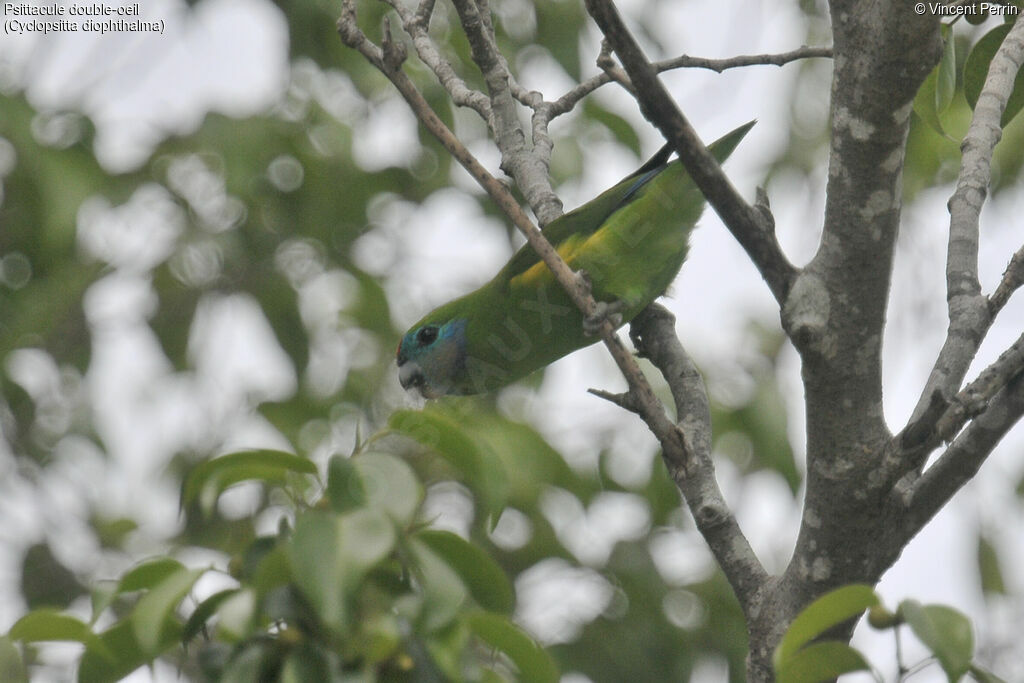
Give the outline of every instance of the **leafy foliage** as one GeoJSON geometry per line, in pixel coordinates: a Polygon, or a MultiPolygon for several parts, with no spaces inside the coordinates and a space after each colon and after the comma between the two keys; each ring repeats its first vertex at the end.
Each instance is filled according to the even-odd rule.
{"type": "Polygon", "coordinates": [[[964,614],[946,605],[923,605],[914,600],[903,600],[895,612],[886,611],[872,587],[854,584],[839,588],[814,601],[794,619],[775,652],[774,665],[779,683],[814,683],[831,680],[842,674],[871,669],[863,654],[841,641],[826,639],[831,629],[870,610],[868,623],[878,630],[897,629],[904,623],[935,658],[951,683],[959,682],[969,671],[975,680],[996,681],[1001,679],[974,663],[975,651],[973,631],[970,621],[964,614]]]}
{"type": "MultiPolygon", "coordinates": [[[[485,670],[520,672],[539,682],[558,679],[551,657],[509,620],[514,595],[506,575],[490,556],[450,532],[424,529],[415,517],[422,499],[420,483],[410,466],[387,452],[364,452],[351,459],[334,455],[324,496],[293,509],[294,523],[283,523],[276,535],[256,537],[233,564],[236,587],[215,592],[192,605],[186,597],[209,568],[188,568],[168,556],[140,564],[123,575],[115,589],[98,599],[93,620],[87,624],[72,616],[46,610],[30,611],[11,628],[8,638],[25,643],[70,639],[86,645],[79,673],[79,681],[114,681],[155,657],[187,645],[200,648],[196,655],[208,679],[241,680],[252,672],[292,681],[293,667],[314,667],[324,675],[315,680],[340,680],[343,673],[361,672],[364,680],[406,680],[433,669],[440,678],[479,680],[485,670]],[[97,621],[117,602],[122,616],[112,625],[97,631],[97,621]],[[357,502],[348,494],[353,489],[371,492],[357,502]]],[[[259,480],[265,485],[282,485],[273,461],[290,470],[304,470],[283,457],[288,454],[244,452],[222,456],[227,468],[197,467],[184,485],[185,492],[204,490],[212,480],[223,485],[226,471],[235,480],[259,480]]],[[[318,478],[315,471],[285,488],[298,501],[318,478]]]]}

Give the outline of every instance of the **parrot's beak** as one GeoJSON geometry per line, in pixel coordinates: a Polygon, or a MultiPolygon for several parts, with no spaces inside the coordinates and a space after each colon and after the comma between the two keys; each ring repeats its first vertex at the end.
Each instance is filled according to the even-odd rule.
{"type": "Polygon", "coordinates": [[[442,396],[445,392],[439,391],[428,382],[426,377],[419,365],[415,362],[411,361],[407,361],[398,366],[400,383],[404,389],[408,390],[412,389],[416,389],[423,398],[432,399],[442,396]]]}
{"type": "Polygon", "coordinates": [[[416,362],[410,361],[406,361],[398,365],[399,376],[399,380],[402,387],[407,390],[415,388],[426,397],[425,389],[426,379],[420,367],[416,362]]]}

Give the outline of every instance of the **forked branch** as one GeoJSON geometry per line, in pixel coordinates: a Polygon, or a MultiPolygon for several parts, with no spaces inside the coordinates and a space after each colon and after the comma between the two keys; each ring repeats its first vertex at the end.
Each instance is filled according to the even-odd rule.
{"type": "MultiPolygon", "coordinates": [[[[911,472],[911,478],[918,476],[930,451],[957,434],[972,418],[979,419],[995,405],[993,398],[1024,370],[1024,339],[1020,339],[1008,349],[971,384],[958,392],[970,365],[995,317],[1015,290],[1024,282],[1024,247],[1013,255],[1001,281],[990,297],[982,295],[978,274],[978,248],[980,215],[991,178],[991,162],[994,149],[1002,134],[1001,119],[1018,73],[1024,61],[1024,22],[1016,22],[993,58],[967,133],[962,144],[963,154],[956,189],[949,203],[950,227],[947,261],[947,297],[950,322],[946,340],[937,358],[911,421],[894,442],[893,455],[887,459],[885,476],[893,481],[911,472]]],[[[972,449],[980,440],[959,438],[940,458],[941,471],[967,471],[944,461],[962,459],[974,461],[988,456],[972,449]]],[[[950,496],[965,480],[947,492],[950,496]]],[[[921,482],[926,486],[934,490],[934,484],[921,482]]]]}

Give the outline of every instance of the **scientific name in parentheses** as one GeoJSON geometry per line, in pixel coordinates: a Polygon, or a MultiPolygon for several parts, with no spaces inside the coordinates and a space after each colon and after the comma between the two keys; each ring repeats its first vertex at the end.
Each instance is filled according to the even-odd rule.
{"type": "Polygon", "coordinates": [[[38,17],[49,16],[55,17],[68,16],[140,16],[140,4],[136,3],[122,6],[112,6],[100,3],[61,5],[57,4],[35,5],[24,3],[3,3],[4,16],[34,16],[38,17]]]}

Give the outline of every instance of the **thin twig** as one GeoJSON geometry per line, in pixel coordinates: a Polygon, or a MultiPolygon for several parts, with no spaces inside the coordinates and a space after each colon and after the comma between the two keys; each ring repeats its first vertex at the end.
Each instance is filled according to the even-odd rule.
{"type": "MultiPolygon", "coordinates": [[[[617,82],[631,94],[634,90],[628,75],[612,59],[610,45],[603,39],[601,53],[596,61],[602,72],[580,83],[553,101],[544,101],[531,105],[534,111],[533,120],[533,131],[535,148],[545,140],[550,147],[550,138],[547,134],[549,123],[556,118],[571,111],[585,97],[601,87],[612,82],[617,82]]],[[[832,56],[832,47],[804,47],[782,53],[747,55],[721,59],[694,57],[683,55],[651,64],[658,73],[681,68],[705,68],[719,73],[732,68],[766,65],[782,66],[797,60],[832,56]]],[[[545,158],[550,158],[550,151],[546,151],[545,158]]]]}
{"type": "Polygon", "coordinates": [[[435,0],[422,0],[416,11],[415,21],[425,30],[429,30],[429,25],[431,17],[432,17],[435,4],[435,0]]]}
{"type": "Polygon", "coordinates": [[[675,334],[675,318],[668,310],[657,304],[651,304],[630,323],[630,335],[638,349],[663,375],[673,395],[680,432],[686,440],[688,455],[681,462],[669,448],[664,451],[667,466],[702,534],[734,589],[745,613],[749,615],[755,607],[757,597],[768,576],[738,524],[718,486],[711,454],[712,432],[709,403],[703,378],[675,334]]]}
{"type": "MultiPolygon", "coordinates": [[[[700,68],[712,70],[719,73],[734,68],[765,65],[782,66],[798,60],[812,58],[831,58],[833,49],[829,47],[803,47],[783,53],[770,53],[755,55],[742,55],[730,58],[715,59],[683,55],[673,58],[652,63],[656,71],[660,73],[681,68],[700,68]]],[[[628,90],[632,91],[632,85],[625,73],[620,69],[614,69],[612,63],[602,67],[602,72],[578,84],[554,101],[546,102],[542,105],[550,110],[549,120],[572,110],[579,101],[602,86],[617,80],[628,90]]],[[[605,53],[603,48],[598,63],[602,63],[605,53]]]]}
{"type": "Polygon", "coordinates": [[[832,47],[820,47],[804,46],[784,53],[769,53],[753,55],[742,55],[720,59],[696,57],[684,55],[674,58],[652,63],[658,73],[679,68],[699,68],[712,70],[719,73],[729,69],[753,66],[776,66],[780,67],[794,61],[812,58],[831,58],[833,54],[832,47]]]}
{"type": "MultiPolygon", "coordinates": [[[[951,216],[947,263],[947,298],[950,323],[947,335],[909,423],[889,450],[884,467],[886,480],[893,481],[922,466],[930,450],[941,443],[941,435],[934,431],[944,414],[933,409],[936,393],[949,405],[954,405],[954,398],[997,312],[1017,286],[1021,260],[1020,251],[1011,260],[1007,273],[991,298],[982,296],[978,279],[978,248],[980,212],[990,183],[992,153],[1002,134],[1000,121],[1024,57],[1024,22],[1018,22],[1012,28],[993,58],[963,143],[961,167],[956,189],[948,204],[951,216]],[[909,427],[913,427],[914,439],[906,438],[909,427]]],[[[959,422],[954,418],[945,425],[946,432],[959,422]]]]}
{"type": "Polygon", "coordinates": [[[402,22],[403,28],[411,38],[419,58],[434,74],[455,104],[473,109],[493,128],[491,119],[490,102],[484,93],[470,88],[457,74],[449,61],[444,58],[429,35],[429,24],[434,4],[433,0],[426,0],[414,12],[408,7],[397,0],[382,0],[395,10],[402,22]]]}
{"type": "Polygon", "coordinates": [[[968,420],[982,413],[988,406],[992,398],[1015,377],[1024,372],[1024,335],[1022,335],[973,381],[958,394],[950,407],[935,424],[935,431],[938,437],[947,441],[960,431],[968,420]]]}
{"type": "MultiPolygon", "coordinates": [[[[474,0],[452,0],[470,45],[473,61],[480,69],[486,83],[491,104],[495,142],[502,153],[502,170],[513,178],[543,226],[562,214],[562,204],[551,188],[549,176],[548,160],[531,153],[520,120],[513,91],[514,79],[503,56],[497,48],[493,32],[488,29],[490,18],[484,16],[474,0]]],[[[524,91],[520,91],[520,96],[525,98],[524,91]]]]}
{"type": "Polygon", "coordinates": [[[929,467],[917,481],[910,492],[906,516],[898,525],[904,543],[914,536],[950,499],[961,487],[973,478],[995,446],[1024,413],[1024,375],[1018,375],[998,392],[983,413],[969,423],[933,465],[929,467]]]}
{"type": "Polygon", "coordinates": [[[1014,292],[1024,284],[1024,245],[1013,256],[1004,272],[1000,282],[996,289],[989,298],[988,304],[990,316],[994,318],[1005,305],[1014,292]]]}

